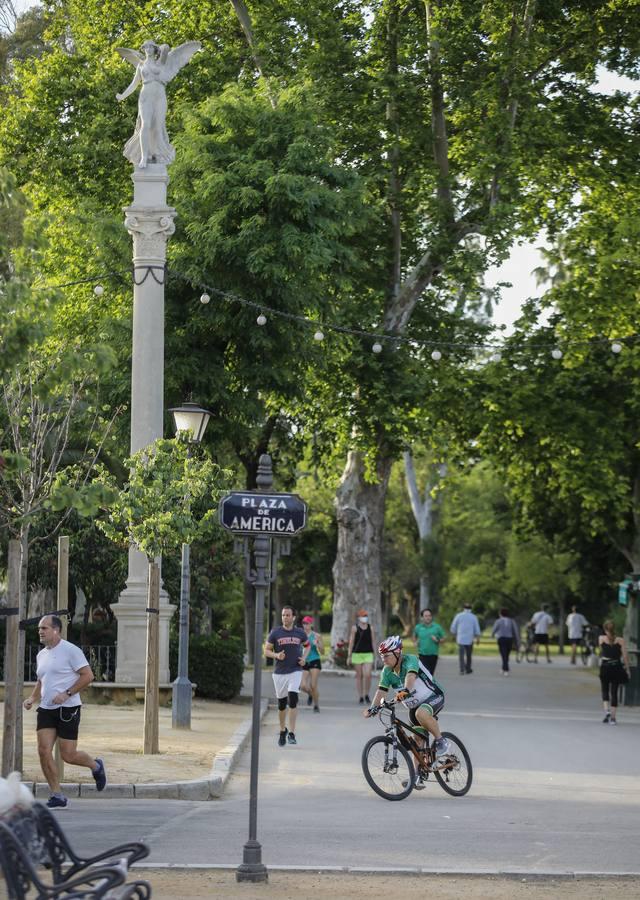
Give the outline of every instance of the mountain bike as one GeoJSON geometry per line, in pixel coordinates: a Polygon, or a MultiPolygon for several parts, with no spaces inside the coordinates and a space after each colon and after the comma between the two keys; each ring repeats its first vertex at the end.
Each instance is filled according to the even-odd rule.
{"type": "Polygon", "coordinates": [[[432,774],[444,790],[454,796],[463,796],[470,789],[473,773],[470,757],[462,742],[450,732],[442,732],[442,736],[449,741],[450,747],[446,754],[437,757],[432,736],[424,729],[410,724],[396,717],[395,700],[385,701],[379,706],[371,708],[371,715],[379,715],[386,732],[371,739],[363,747],[361,762],[364,775],[369,785],[379,796],[391,801],[402,800],[409,796],[414,788],[417,776],[424,784],[432,774]]]}

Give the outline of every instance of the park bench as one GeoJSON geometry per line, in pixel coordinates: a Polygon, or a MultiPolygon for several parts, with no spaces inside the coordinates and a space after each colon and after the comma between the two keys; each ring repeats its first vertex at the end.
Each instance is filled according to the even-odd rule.
{"type": "Polygon", "coordinates": [[[23,847],[6,821],[0,821],[0,867],[5,880],[8,900],[30,900],[35,896],[36,900],[56,900],[60,898],[67,900],[88,900],[98,898],[105,900],[145,900],[152,895],[150,887],[146,882],[141,881],[126,883],[127,872],[126,861],[113,861],[111,865],[85,870],[82,875],[67,879],[57,884],[43,882],[29,857],[28,850],[23,847]]]}
{"type": "Polygon", "coordinates": [[[151,897],[151,887],[144,881],[126,883],[129,868],[132,863],[148,856],[149,851],[145,844],[133,842],[118,845],[91,857],[83,857],[74,851],[53,814],[43,805],[34,801],[24,786],[19,784],[19,773],[12,773],[8,779],[0,779],[1,806],[0,813],[0,861],[11,899],[25,897],[32,886],[39,897],[103,897],[116,900],[132,897],[141,899],[151,897]],[[51,871],[51,883],[43,881],[39,874],[40,866],[51,871]]]}

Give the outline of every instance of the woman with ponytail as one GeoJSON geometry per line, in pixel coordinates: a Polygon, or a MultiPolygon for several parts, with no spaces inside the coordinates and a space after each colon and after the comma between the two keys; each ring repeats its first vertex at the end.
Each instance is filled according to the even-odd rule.
{"type": "Polygon", "coordinates": [[[603,624],[604,634],[599,636],[600,657],[601,655],[600,676],[603,704],[605,715],[603,719],[604,724],[617,725],[616,717],[618,702],[618,689],[620,684],[626,684],[629,679],[629,661],[624,639],[616,635],[614,623],[609,620],[603,624]]]}

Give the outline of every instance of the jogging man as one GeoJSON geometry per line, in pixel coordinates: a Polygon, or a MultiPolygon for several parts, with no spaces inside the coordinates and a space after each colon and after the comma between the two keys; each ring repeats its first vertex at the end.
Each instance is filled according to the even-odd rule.
{"type": "Polygon", "coordinates": [[[264,656],[276,660],[273,678],[278,704],[280,731],[278,741],[278,746],[284,746],[286,742],[293,745],[297,743],[295,733],[298,699],[302,674],[311,645],[304,629],[294,626],[295,616],[292,606],[284,606],[281,613],[282,625],[271,630],[264,645],[264,656]],[[288,728],[287,725],[287,706],[288,708],[288,728]]]}
{"type": "Polygon", "coordinates": [[[549,627],[553,624],[553,620],[548,611],[548,606],[543,604],[540,610],[533,614],[529,624],[530,626],[534,627],[534,662],[537,663],[540,646],[545,646],[547,664],[552,662],[549,649],[549,627]]]}
{"type": "Polygon", "coordinates": [[[104,764],[101,758],[95,759],[77,748],[81,708],[80,692],[95,679],[81,648],[63,639],[61,635],[62,621],[56,615],[48,615],[41,619],[38,626],[39,639],[44,646],[37,656],[37,681],[32,693],[24,702],[24,708],[29,711],[35,703],[39,701],[37,712],[37,742],[41,768],[51,790],[51,795],[47,803],[48,808],[67,808],[68,800],[61,791],[57,768],[52,751],[57,740],[59,744],[61,757],[66,764],[88,767],[91,771],[98,791],[103,791],[107,781],[104,764]]]}
{"type": "MultiPolygon", "coordinates": [[[[397,635],[386,638],[379,646],[378,651],[384,664],[378,688],[373,699],[372,707],[364,711],[365,719],[372,715],[371,709],[380,704],[390,688],[396,689],[395,699],[401,702],[409,711],[409,716],[412,724],[421,726],[435,738],[435,749],[438,756],[446,754],[450,747],[449,741],[442,737],[438,723],[435,717],[444,705],[444,692],[441,686],[416,656],[402,653],[402,639],[397,635]]],[[[416,780],[415,788],[421,791],[425,786],[419,777],[416,780]]]]}

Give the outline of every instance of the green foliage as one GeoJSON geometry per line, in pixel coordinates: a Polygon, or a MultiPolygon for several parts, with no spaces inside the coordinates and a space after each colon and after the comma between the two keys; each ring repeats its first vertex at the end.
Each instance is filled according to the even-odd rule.
{"type": "Polygon", "coordinates": [[[35,222],[29,219],[29,201],[17,187],[16,177],[6,169],[0,168],[0,383],[23,358],[27,352],[44,334],[50,313],[50,298],[46,295],[37,296],[31,286],[35,266],[42,248],[42,242],[35,222]]]}
{"type": "Polygon", "coordinates": [[[495,617],[501,607],[507,607],[513,615],[527,618],[543,602],[554,604],[566,598],[576,598],[579,582],[577,558],[536,534],[519,536],[514,526],[514,514],[507,494],[499,476],[487,463],[480,463],[467,472],[447,477],[443,491],[442,517],[436,534],[444,549],[444,564],[447,580],[440,614],[443,621],[448,623],[467,599],[474,604],[474,610],[482,617],[495,617]]]}
{"type": "Polygon", "coordinates": [[[181,435],[171,440],[160,439],[132,456],[125,463],[130,471],[129,481],[119,491],[113,476],[103,470],[100,475],[100,483],[110,490],[115,498],[109,508],[107,517],[98,521],[98,527],[112,540],[124,546],[134,543],[150,560],[206,535],[216,528],[217,501],[224,489],[230,486],[228,473],[197,450],[193,453],[187,437],[181,435]]]}
{"type": "MultiPolygon", "coordinates": [[[[213,635],[191,636],[189,644],[189,679],[196,684],[196,696],[225,701],[233,700],[240,692],[244,669],[243,655],[244,649],[242,641],[234,637],[223,637],[213,635]]],[[[170,658],[171,680],[177,676],[178,642],[174,636],[170,644],[170,658]]]]}

